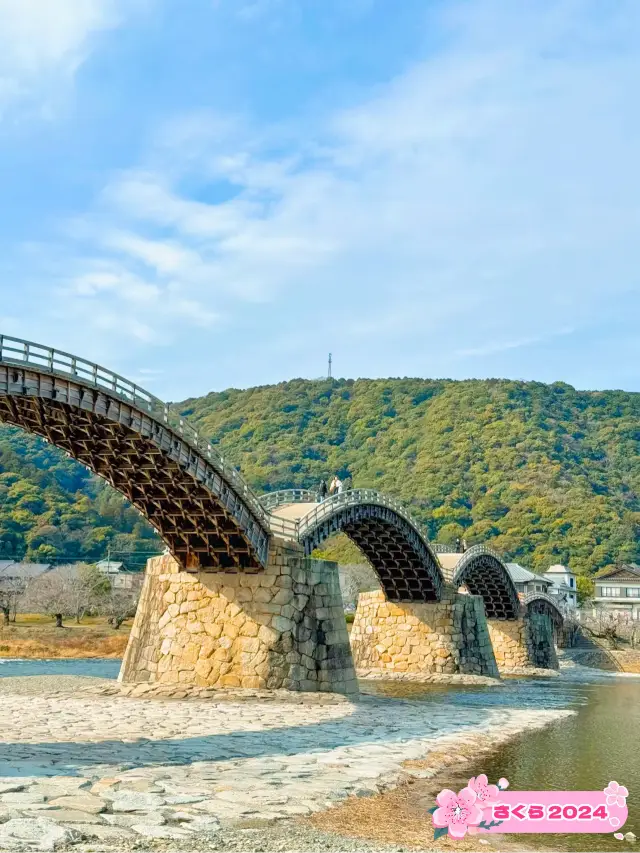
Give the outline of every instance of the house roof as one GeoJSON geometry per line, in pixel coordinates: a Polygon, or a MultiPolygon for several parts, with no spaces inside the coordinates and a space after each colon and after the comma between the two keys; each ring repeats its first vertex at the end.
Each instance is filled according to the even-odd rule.
{"type": "Polygon", "coordinates": [[[536,581],[550,584],[552,582],[542,576],[528,570],[516,563],[506,563],[507,569],[514,583],[525,583],[531,581],[536,581]]]}
{"type": "Polygon", "coordinates": [[[100,571],[108,573],[117,573],[121,572],[125,570],[124,563],[116,561],[103,560],[96,563],[96,566],[100,571]]]}
{"type": "Polygon", "coordinates": [[[612,577],[619,574],[631,574],[629,575],[640,577],[640,566],[632,563],[630,564],[625,564],[611,568],[595,576],[594,579],[599,580],[605,578],[612,577]]]}
{"type": "Polygon", "coordinates": [[[7,561],[0,561],[0,579],[15,578],[19,578],[25,580],[29,580],[43,574],[51,569],[51,564],[47,564],[7,561]]]}

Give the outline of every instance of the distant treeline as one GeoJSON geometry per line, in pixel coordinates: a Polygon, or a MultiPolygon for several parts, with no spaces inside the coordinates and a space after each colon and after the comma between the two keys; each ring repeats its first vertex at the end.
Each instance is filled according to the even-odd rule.
{"type": "MultiPolygon", "coordinates": [[[[538,570],[560,561],[585,574],[622,561],[640,560],[640,394],[617,391],[580,392],[563,383],[550,385],[502,380],[469,381],[388,379],[384,380],[295,380],[277,385],[215,393],[181,403],[181,408],[235,463],[257,492],[290,487],[312,487],[335,473],[359,487],[372,487],[399,497],[424,524],[431,539],[450,542],[462,536],[470,544],[485,541],[510,558],[538,570]]],[[[0,552],[27,553],[32,560],[77,550],[78,559],[101,558],[108,543],[116,550],[148,551],[161,546],[151,530],[125,501],[52,447],[5,426],[0,432],[0,552]]],[[[353,550],[344,555],[353,562],[353,550]]]]}

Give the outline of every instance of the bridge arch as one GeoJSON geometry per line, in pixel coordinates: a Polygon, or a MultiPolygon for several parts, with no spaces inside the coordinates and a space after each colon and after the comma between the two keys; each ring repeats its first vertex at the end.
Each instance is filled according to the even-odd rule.
{"type": "Polygon", "coordinates": [[[564,616],[557,604],[552,597],[544,593],[531,593],[523,598],[524,616],[530,660],[533,665],[545,668],[558,668],[558,661],[556,653],[556,647],[562,645],[564,616]]]}
{"type": "Polygon", "coordinates": [[[530,612],[547,613],[554,623],[561,626],[564,622],[564,615],[557,603],[552,597],[547,594],[539,592],[533,592],[525,596],[522,601],[526,611],[530,612]]]}
{"type": "Polygon", "coordinates": [[[423,602],[440,600],[443,584],[443,577],[437,559],[419,525],[399,502],[373,490],[353,489],[318,503],[296,522],[296,537],[308,555],[332,535],[342,531],[359,547],[376,572],[388,599],[395,602],[410,601],[423,602]]]}
{"type": "Polygon", "coordinates": [[[554,642],[556,646],[562,645],[563,639],[564,615],[557,602],[553,597],[545,593],[537,592],[533,592],[525,596],[522,601],[525,612],[525,618],[533,619],[535,614],[548,617],[552,626],[554,642]]]}
{"type": "Polygon", "coordinates": [[[483,599],[487,618],[515,620],[520,614],[520,603],[515,585],[503,561],[495,552],[483,545],[474,545],[465,552],[455,566],[452,581],[455,588],[463,586],[473,595],[480,595],[483,599]]]}
{"type": "Polygon", "coordinates": [[[183,569],[259,571],[267,564],[270,537],[269,516],[242,477],[211,445],[199,436],[197,430],[152,394],[107,369],[70,354],[27,341],[0,335],[0,419],[44,438],[106,480],[135,506],[157,531],[183,569]]]}

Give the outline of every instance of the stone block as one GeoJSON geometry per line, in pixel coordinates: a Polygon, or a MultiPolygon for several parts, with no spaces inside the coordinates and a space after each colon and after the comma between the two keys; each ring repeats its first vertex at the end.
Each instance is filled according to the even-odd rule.
{"type": "Polygon", "coordinates": [[[272,601],[273,596],[272,589],[271,587],[261,586],[261,587],[253,591],[253,598],[254,602],[260,602],[264,603],[272,601]]]}
{"type": "Polygon", "coordinates": [[[240,603],[252,601],[254,596],[254,591],[250,588],[240,587],[236,592],[236,601],[240,603]]]}
{"type": "Polygon", "coordinates": [[[294,622],[290,619],[280,616],[272,616],[271,624],[274,629],[279,632],[282,633],[288,632],[292,630],[294,626],[294,622]]]}
{"type": "Polygon", "coordinates": [[[256,637],[238,637],[235,642],[235,647],[245,652],[257,653],[260,648],[260,640],[256,637]]]}
{"type": "Polygon", "coordinates": [[[195,672],[204,679],[207,679],[213,667],[212,661],[200,659],[195,663],[195,672]]]}
{"type": "Polygon", "coordinates": [[[227,638],[234,639],[238,637],[240,632],[240,628],[232,621],[228,621],[224,623],[223,632],[223,636],[221,639],[221,646],[222,644],[222,640],[226,640],[227,638]]]}
{"type": "Polygon", "coordinates": [[[273,604],[281,605],[290,604],[294,596],[292,590],[289,588],[281,588],[277,590],[272,599],[273,604]]]}

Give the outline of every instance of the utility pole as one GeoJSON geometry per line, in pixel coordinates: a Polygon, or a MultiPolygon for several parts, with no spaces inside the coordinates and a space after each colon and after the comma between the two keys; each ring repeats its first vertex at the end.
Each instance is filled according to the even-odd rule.
{"type": "Polygon", "coordinates": [[[332,355],[333,354],[329,353],[328,360],[328,378],[331,379],[332,377],[332,355]]]}

